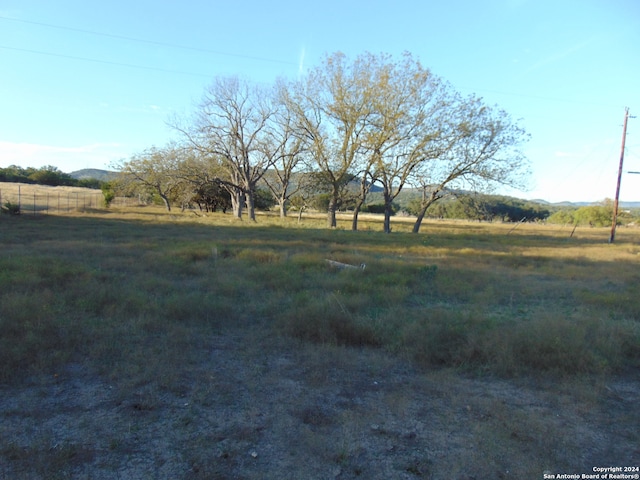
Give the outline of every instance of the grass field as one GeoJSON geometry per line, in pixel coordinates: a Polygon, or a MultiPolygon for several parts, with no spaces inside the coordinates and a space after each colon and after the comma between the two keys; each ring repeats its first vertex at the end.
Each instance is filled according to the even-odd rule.
{"type": "Polygon", "coordinates": [[[374,217],[361,218],[362,232],[348,232],[348,218],[335,230],[325,230],[323,218],[284,219],[263,215],[254,224],[233,221],[229,215],[168,214],[154,207],[123,209],[94,209],[62,215],[0,216],[0,382],[3,397],[0,454],[0,477],[42,478],[542,478],[542,470],[588,474],[594,461],[618,465],[639,459],[638,414],[627,409],[638,400],[640,356],[640,229],[619,228],[615,245],[607,244],[608,230],[562,228],[557,226],[427,222],[419,235],[408,233],[412,223],[395,220],[392,235],[381,234],[381,221],[374,217]],[[91,437],[92,413],[102,412],[105,432],[99,439],[91,437]],[[325,260],[367,266],[363,269],[335,269],[325,260]],[[70,402],[72,413],[61,415],[56,398],[70,402]],[[74,414],[84,426],[63,426],[74,414]],[[284,463],[280,449],[299,453],[284,463]],[[462,451],[470,452],[453,467],[451,463],[462,451]],[[565,423],[550,415],[551,410],[562,412],[565,423]],[[36,419],[44,420],[50,429],[38,429],[36,419]],[[98,406],[90,399],[108,395],[98,406]],[[171,402],[185,406],[174,412],[171,402]]]}

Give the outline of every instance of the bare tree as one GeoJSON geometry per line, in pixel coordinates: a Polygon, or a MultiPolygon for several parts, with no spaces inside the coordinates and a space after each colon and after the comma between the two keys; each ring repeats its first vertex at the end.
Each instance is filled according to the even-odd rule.
{"type": "Polygon", "coordinates": [[[303,132],[297,129],[294,117],[294,111],[291,107],[292,100],[290,93],[291,86],[283,81],[279,81],[276,87],[278,110],[268,130],[264,143],[265,155],[273,155],[273,161],[271,167],[263,176],[263,180],[278,204],[281,217],[286,217],[288,204],[291,198],[300,192],[303,182],[294,180],[294,176],[302,162],[306,149],[303,132]]]}
{"type": "Polygon", "coordinates": [[[319,186],[316,180],[316,174],[310,171],[306,171],[304,172],[299,172],[295,181],[296,185],[295,189],[296,191],[294,195],[290,196],[289,201],[292,207],[296,209],[298,213],[297,218],[299,224],[301,222],[303,213],[309,207],[313,200],[319,193],[319,186]]]}
{"type": "Polygon", "coordinates": [[[242,217],[243,202],[246,202],[249,219],[255,220],[254,198],[257,184],[269,167],[273,165],[276,157],[274,152],[269,149],[268,127],[276,112],[271,91],[235,77],[218,77],[206,90],[203,98],[197,110],[193,123],[186,128],[174,123],[174,127],[184,134],[188,140],[201,155],[212,158],[219,162],[224,175],[218,178],[229,190],[232,196],[234,215],[238,218],[242,217]]]}

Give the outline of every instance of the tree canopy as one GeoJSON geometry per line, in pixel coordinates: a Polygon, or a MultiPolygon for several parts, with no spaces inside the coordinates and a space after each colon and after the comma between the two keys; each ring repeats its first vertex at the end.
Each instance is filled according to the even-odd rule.
{"type": "Polygon", "coordinates": [[[56,166],[45,166],[38,169],[31,167],[24,168],[16,165],[12,165],[5,168],[0,168],[0,182],[10,182],[45,185],[50,186],[73,186],[98,189],[101,188],[102,182],[96,179],[77,179],[68,174],[61,171],[56,166]]]}

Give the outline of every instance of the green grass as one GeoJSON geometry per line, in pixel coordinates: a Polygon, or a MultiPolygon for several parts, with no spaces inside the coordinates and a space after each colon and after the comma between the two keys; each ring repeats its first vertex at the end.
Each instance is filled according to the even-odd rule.
{"type": "Polygon", "coordinates": [[[639,259],[637,245],[640,231],[627,229],[620,231],[616,245],[607,245],[605,230],[580,230],[571,238],[557,227],[525,226],[510,234],[508,226],[428,222],[420,235],[409,234],[399,225],[391,235],[370,231],[324,230],[322,220],[295,221],[260,216],[258,224],[232,223],[227,216],[213,215],[203,219],[144,210],[142,214],[126,212],[27,218],[6,216],[0,219],[0,383],[14,382],[33,374],[54,373],[61,365],[74,361],[87,362],[104,375],[133,385],[158,378],[169,389],[180,389],[180,365],[197,362],[207,334],[235,328],[251,328],[319,344],[374,347],[405,356],[422,366],[454,367],[473,372],[488,372],[500,375],[540,374],[569,375],[612,373],[640,365],[640,298],[637,294],[639,259]],[[357,265],[366,263],[366,270],[333,270],[326,259],[357,265]]]}

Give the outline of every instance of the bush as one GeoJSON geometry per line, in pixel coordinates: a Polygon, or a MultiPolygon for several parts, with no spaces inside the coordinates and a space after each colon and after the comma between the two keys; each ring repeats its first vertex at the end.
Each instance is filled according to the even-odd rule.
{"type": "Polygon", "coordinates": [[[116,195],[113,184],[110,182],[106,182],[101,185],[101,189],[103,194],[104,200],[104,206],[108,208],[116,197],[116,195]]]}
{"type": "Polygon", "coordinates": [[[613,208],[613,204],[610,200],[606,200],[598,205],[594,205],[586,206],[571,210],[560,210],[551,215],[548,219],[549,223],[562,224],[588,225],[594,227],[603,227],[610,226],[612,222],[613,208]]]}
{"type": "Polygon", "coordinates": [[[57,167],[51,166],[45,166],[29,175],[29,179],[38,184],[53,186],[63,185],[66,186],[76,185],[77,181],[68,174],[61,172],[57,167]]]}
{"type": "Polygon", "coordinates": [[[613,205],[605,201],[604,205],[581,207],[573,214],[577,224],[587,224],[594,227],[603,227],[611,225],[613,213],[613,205]]]}
{"type": "Polygon", "coordinates": [[[574,215],[573,217],[575,211],[565,210],[560,210],[549,216],[550,217],[546,220],[550,223],[555,224],[574,224],[575,222],[574,215]]]}
{"type": "Polygon", "coordinates": [[[18,215],[21,213],[21,209],[19,204],[12,203],[10,202],[6,202],[2,209],[1,208],[2,213],[13,215],[18,215]]]}
{"type": "Polygon", "coordinates": [[[483,315],[478,313],[454,311],[443,308],[435,308],[421,315],[414,312],[406,312],[402,317],[409,320],[398,327],[400,343],[404,349],[415,361],[424,366],[465,367],[469,368],[486,366],[486,359],[482,348],[477,344],[485,333],[493,328],[493,323],[483,315]]]}
{"type": "Polygon", "coordinates": [[[278,323],[282,332],[299,339],[321,344],[353,346],[381,346],[383,343],[371,322],[359,317],[352,315],[342,303],[338,296],[334,294],[319,296],[312,295],[308,292],[302,292],[293,298],[293,304],[288,308],[284,309],[278,323]]]}
{"type": "MultiPolygon", "coordinates": [[[[378,214],[385,214],[385,206],[384,202],[379,204],[371,204],[363,206],[362,212],[378,214]]],[[[392,203],[391,207],[392,213],[390,214],[395,215],[399,211],[400,207],[397,205],[392,203]]]]}
{"type": "Polygon", "coordinates": [[[263,211],[268,211],[275,206],[276,202],[272,194],[267,190],[263,188],[259,188],[255,190],[254,199],[254,205],[255,209],[263,211]]]}

